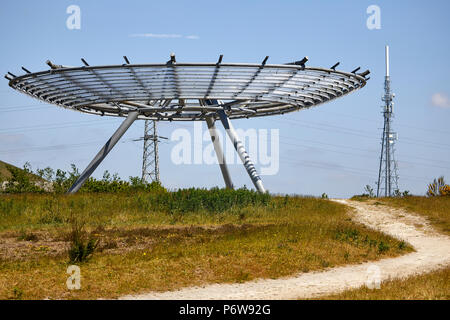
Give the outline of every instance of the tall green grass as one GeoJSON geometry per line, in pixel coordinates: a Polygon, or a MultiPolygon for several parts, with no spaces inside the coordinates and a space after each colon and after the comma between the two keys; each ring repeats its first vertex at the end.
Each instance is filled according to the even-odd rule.
{"type": "Polygon", "coordinates": [[[51,193],[43,194],[6,194],[0,195],[0,231],[10,228],[55,226],[68,224],[71,216],[84,217],[91,226],[136,223],[161,223],[166,224],[204,222],[220,222],[226,216],[238,219],[248,211],[260,208],[272,208],[277,204],[269,194],[263,194],[247,189],[230,190],[214,188],[210,190],[202,189],[183,189],[176,191],[168,191],[163,188],[156,188],[148,192],[102,193],[81,193],[73,195],[55,194],[51,193]]]}

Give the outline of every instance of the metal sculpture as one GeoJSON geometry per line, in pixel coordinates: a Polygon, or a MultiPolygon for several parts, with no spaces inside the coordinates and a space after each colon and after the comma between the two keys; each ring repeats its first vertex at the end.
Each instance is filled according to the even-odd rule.
{"type": "MultiPolygon", "coordinates": [[[[104,116],[116,116],[127,117],[124,121],[84,171],[68,192],[75,193],[88,178],[135,120],[139,119],[161,121],[206,121],[213,141],[217,142],[218,137],[215,133],[215,121],[220,120],[224,127],[257,190],[261,192],[265,192],[262,182],[230,120],[283,114],[319,105],[347,94],[366,85],[368,71],[357,73],[360,68],[347,72],[335,70],[339,63],[329,68],[306,67],[307,58],[287,64],[267,64],[268,56],[260,64],[236,63],[224,63],[222,54],[216,63],[178,63],[173,53],[169,61],[163,64],[131,64],[126,56],[124,65],[91,66],[82,58],[83,67],[72,67],[56,65],[49,61],[50,70],[33,73],[22,67],[26,74],[19,76],[9,73],[5,76],[12,88],[45,102],[82,112],[104,116]]],[[[233,188],[220,144],[214,143],[215,148],[226,187],[233,188]]]]}

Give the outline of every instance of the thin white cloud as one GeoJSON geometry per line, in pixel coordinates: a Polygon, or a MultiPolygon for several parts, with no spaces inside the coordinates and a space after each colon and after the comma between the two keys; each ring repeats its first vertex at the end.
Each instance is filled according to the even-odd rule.
{"type": "Polygon", "coordinates": [[[448,96],[446,94],[442,93],[436,93],[432,95],[431,100],[432,105],[437,107],[444,108],[450,108],[450,100],[448,96]]]}
{"type": "Polygon", "coordinates": [[[166,39],[170,39],[183,38],[192,40],[196,40],[199,39],[199,36],[195,35],[189,35],[185,36],[180,34],[167,34],[149,33],[138,33],[134,34],[131,34],[128,36],[133,37],[153,38],[166,39]]]}
{"type": "Polygon", "coordinates": [[[131,34],[130,37],[138,37],[157,38],[180,38],[183,36],[179,34],[164,34],[146,33],[139,33],[137,34],[131,34]]]}

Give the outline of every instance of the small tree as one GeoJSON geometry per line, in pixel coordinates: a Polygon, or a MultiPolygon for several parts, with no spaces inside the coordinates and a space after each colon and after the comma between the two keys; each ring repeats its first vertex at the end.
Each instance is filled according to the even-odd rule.
{"type": "Polygon", "coordinates": [[[49,167],[47,167],[43,169],[38,169],[36,170],[36,174],[40,177],[46,180],[47,181],[52,181],[55,173],[53,169],[49,167]]]}
{"type": "Polygon", "coordinates": [[[36,186],[34,177],[32,176],[32,172],[30,164],[27,161],[23,167],[23,170],[10,165],[6,165],[7,170],[11,173],[11,177],[8,182],[4,191],[7,193],[35,192],[43,192],[38,186],[36,186]]]}

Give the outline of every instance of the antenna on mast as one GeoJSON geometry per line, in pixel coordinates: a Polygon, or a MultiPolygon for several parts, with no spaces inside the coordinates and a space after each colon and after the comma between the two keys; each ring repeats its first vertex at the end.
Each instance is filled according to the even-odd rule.
{"type": "Polygon", "coordinates": [[[395,94],[391,93],[390,86],[390,75],[389,52],[389,46],[386,46],[385,51],[386,70],[385,81],[385,93],[381,100],[385,102],[383,108],[384,122],[382,140],[381,145],[382,145],[380,158],[378,179],[377,186],[377,198],[383,195],[386,197],[392,196],[398,189],[398,185],[397,162],[394,157],[395,147],[395,142],[397,139],[397,133],[392,131],[392,120],[394,116],[393,111],[393,99],[395,94]]]}

